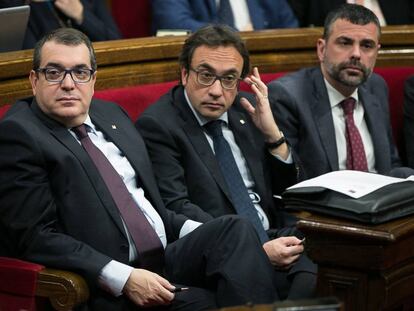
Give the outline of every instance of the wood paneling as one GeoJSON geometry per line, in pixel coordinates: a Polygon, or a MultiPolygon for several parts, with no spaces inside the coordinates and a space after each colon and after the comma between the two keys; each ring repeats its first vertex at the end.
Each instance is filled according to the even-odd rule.
{"type": "MultiPolygon", "coordinates": [[[[149,83],[161,82],[174,80],[178,79],[178,56],[186,36],[178,36],[176,37],[153,37],[101,42],[93,44],[96,50],[98,65],[98,77],[96,88],[103,89],[149,83]]],[[[322,28],[303,28],[297,29],[267,30],[256,32],[247,32],[241,33],[250,52],[252,65],[258,66],[261,72],[268,72],[289,71],[314,65],[318,62],[315,51],[316,42],[322,33],[322,28]]],[[[31,95],[31,89],[27,77],[32,65],[32,50],[25,50],[16,52],[0,53],[0,105],[14,102],[16,99],[31,95]]],[[[381,41],[382,47],[378,57],[377,66],[407,66],[414,65],[414,26],[389,26],[384,28],[381,41]]]]}

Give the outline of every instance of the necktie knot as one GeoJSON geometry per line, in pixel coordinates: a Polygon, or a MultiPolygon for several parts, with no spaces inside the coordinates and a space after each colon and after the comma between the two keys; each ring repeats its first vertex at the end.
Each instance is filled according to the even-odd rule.
{"type": "Polygon", "coordinates": [[[216,137],[223,136],[222,129],[221,124],[222,126],[223,121],[219,120],[213,120],[215,121],[211,121],[205,124],[204,127],[209,135],[213,137],[216,137]]]}
{"type": "Polygon", "coordinates": [[[84,124],[82,124],[80,125],[72,128],[72,131],[75,133],[79,140],[81,140],[86,137],[88,136],[86,128],[84,124]]]}
{"type": "Polygon", "coordinates": [[[346,116],[353,115],[353,112],[355,108],[356,101],[354,98],[350,97],[343,100],[340,104],[342,108],[343,109],[346,116]]]}

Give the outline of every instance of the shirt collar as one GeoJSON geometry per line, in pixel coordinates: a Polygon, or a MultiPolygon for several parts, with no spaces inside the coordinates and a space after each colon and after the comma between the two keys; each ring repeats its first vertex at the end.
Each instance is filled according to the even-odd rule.
{"type": "MultiPolygon", "coordinates": [[[[324,78],[324,81],[327,89],[329,100],[332,109],[345,99],[349,98],[344,96],[338,91],[324,78]]],[[[358,88],[356,88],[354,92],[349,96],[355,99],[357,104],[358,104],[359,100],[358,93],[358,88]]]]}
{"type": "Polygon", "coordinates": [[[84,122],[85,125],[87,125],[87,131],[92,133],[96,134],[96,129],[89,115],[90,114],[88,114],[84,122]]]}
{"type": "MultiPolygon", "coordinates": [[[[211,120],[209,120],[196,111],[191,103],[186,91],[184,87],[184,95],[186,99],[187,103],[194,115],[198,122],[200,126],[203,126],[211,120]]],[[[227,111],[221,115],[218,119],[224,121],[227,125],[228,123],[228,116],[227,111]]]]}

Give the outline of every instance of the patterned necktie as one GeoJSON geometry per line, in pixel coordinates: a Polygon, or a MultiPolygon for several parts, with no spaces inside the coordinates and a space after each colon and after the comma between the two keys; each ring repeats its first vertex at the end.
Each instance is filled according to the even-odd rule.
{"type": "Polygon", "coordinates": [[[230,2],[229,0],[220,0],[220,2],[217,14],[218,14],[218,22],[221,24],[225,24],[234,27],[234,18],[230,2]]]}
{"type": "Polygon", "coordinates": [[[120,176],[103,153],[93,143],[88,135],[84,124],[71,129],[76,134],[82,145],[96,166],[108,189],[119,211],[139,254],[139,260],[142,267],[158,273],[162,271],[164,264],[164,250],[161,242],[157,234],[145,216],[132,197],[120,176]]]}
{"type": "Polygon", "coordinates": [[[348,98],[339,103],[344,111],[346,128],[346,137],[347,153],[346,168],[349,170],[368,171],[368,168],[366,156],[361,136],[354,122],[353,114],[356,102],[354,98],[348,98]]]}
{"type": "Polygon", "coordinates": [[[212,138],[215,152],[215,156],[217,160],[223,176],[229,189],[233,205],[236,211],[239,215],[248,219],[255,227],[261,241],[263,243],[269,240],[267,235],[259,218],[256,210],[249,196],[248,192],[238,168],[229,144],[224,137],[222,132],[221,123],[224,121],[216,120],[203,125],[207,132],[212,138]]]}

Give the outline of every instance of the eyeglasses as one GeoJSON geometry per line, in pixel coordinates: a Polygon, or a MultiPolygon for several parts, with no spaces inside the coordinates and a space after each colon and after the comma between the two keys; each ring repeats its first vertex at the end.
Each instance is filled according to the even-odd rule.
{"type": "Polygon", "coordinates": [[[242,79],[232,74],[225,75],[221,76],[217,75],[206,70],[198,70],[191,68],[189,69],[197,74],[197,82],[202,85],[206,86],[210,86],[214,84],[216,80],[220,81],[221,85],[224,89],[231,90],[236,88],[242,79]]]}
{"type": "Polygon", "coordinates": [[[79,68],[65,69],[49,67],[47,68],[40,68],[35,71],[40,72],[44,74],[45,78],[48,82],[54,82],[58,83],[62,82],[65,78],[68,73],[75,83],[86,83],[90,81],[95,71],[91,69],[85,68],[79,68]]]}

